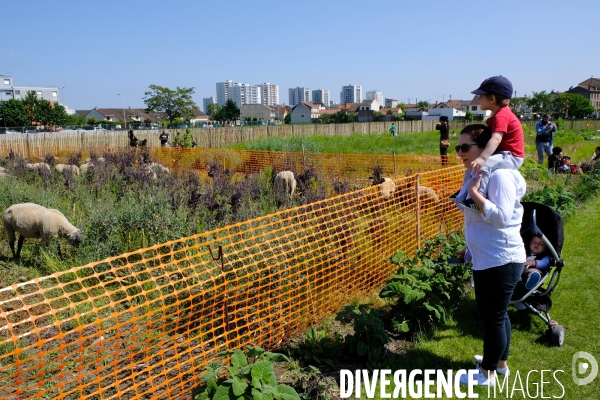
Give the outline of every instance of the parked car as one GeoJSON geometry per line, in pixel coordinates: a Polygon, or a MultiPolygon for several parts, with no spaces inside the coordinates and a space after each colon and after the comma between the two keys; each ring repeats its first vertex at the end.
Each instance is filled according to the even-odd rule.
{"type": "Polygon", "coordinates": [[[39,132],[38,131],[34,129],[28,129],[30,130],[26,130],[25,133],[31,134],[35,134],[39,132]]]}
{"type": "Polygon", "coordinates": [[[17,134],[21,133],[21,132],[13,130],[7,130],[4,132],[2,133],[11,134],[17,134]]]}

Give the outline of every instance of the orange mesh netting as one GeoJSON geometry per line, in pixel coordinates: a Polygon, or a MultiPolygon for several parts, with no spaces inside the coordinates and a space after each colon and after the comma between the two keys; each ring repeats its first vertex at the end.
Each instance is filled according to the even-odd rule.
{"type": "MultiPolygon", "coordinates": [[[[209,232],[143,249],[9,287],[0,290],[0,399],[50,398],[71,399],[147,398],[152,399],[189,398],[204,366],[217,359],[220,350],[237,348],[249,344],[277,348],[337,311],[352,298],[380,287],[395,271],[395,266],[387,260],[399,249],[411,254],[426,237],[462,230],[462,216],[447,198],[460,186],[464,168],[455,166],[396,179],[394,184],[382,184],[209,232]]],[[[438,165],[439,156],[429,156],[438,165]]]]}

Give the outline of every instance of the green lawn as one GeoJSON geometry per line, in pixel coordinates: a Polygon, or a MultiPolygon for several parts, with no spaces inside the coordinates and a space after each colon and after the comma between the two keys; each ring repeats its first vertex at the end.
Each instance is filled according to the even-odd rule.
{"type": "MultiPolygon", "coordinates": [[[[590,353],[600,361],[600,346],[597,330],[600,325],[600,314],[597,309],[599,289],[597,283],[600,279],[600,263],[597,256],[597,235],[600,230],[600,198],[596,198],[584,206],[565,223],[565,243],[562,254],[565,264],[560,283],[552,296],[553,307],[550,313],[553,319],[565,327],[566,333],[564,347],[551,347],[543,336],[546,327],[539,318],[518,312],[511,308],[509,312],[513,326],[510,365],[513,377],[510,381],[511,391],[515,383],[516,371],[520,374],[523,389],[529,388],[529,393],[518,390],[520,386],[518,381],[512,398],[533,398],[539,390],[540,373],[532,372],[527,386],[527,374],[533,370],[552,370],[544,375],[544,389],[543,396],[570,399],[600,399],[600,375],[591,383],[584,386],[576,385],[572,378],[572,357],[578,350],[590,353]],[[551,374],[558,370],[565,371],[555,374],[560,386],[551,374]]],[[[473,367],[472,354],[481,354],[482,344],[481,327],[474,317],[475,307],[472,297],[464,306],[454,313],[452,321],[426,337],[422,337],[405,355],[387,357],[378,368],[395,370],[402,369],[456,369],[473,367]]],[[[487,389],[475,388],[481,398],[487,398],[487,389]]],[[[498,394],[495,398],[507,398],[506,393],[498,394]]],[[[377,388],[375,399],[381,399],[377,388]]],[[[363,389],[361,398],[367,398],[363,389]]],[[[538,392],[537,398],[543,397],[538,392]]]]}

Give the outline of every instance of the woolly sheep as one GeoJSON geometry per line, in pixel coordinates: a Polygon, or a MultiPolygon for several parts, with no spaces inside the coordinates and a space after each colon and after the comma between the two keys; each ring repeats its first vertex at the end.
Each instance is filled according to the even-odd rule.
{"type": "Polygon", "coordinates": [[[32,163],[27,163],[26,162],[25,167],[32,170],[36,170],[45,169],[49,171],[51,169],[49,165],[45,163],[36,163],[30,164],[32,163]]]}
{"type": "Polygon", "coordinates": [[[167,173],[168,174],[170,173],[169,168],[165,167],[162,165],[158,163],[154,163],[154,162],[150,164],[149,163],[149,167],[156,172],[162,171],[167,173]]]}
{"type": "Polygon", "coordinates": [[[274,180],[274,184],[276,188],[283,188],[284,191],[291,199],[296,189],[296,181],[293,172],[289,171],[281,171],[276,175],[274,180]]]}
{"type": "Polygon", "coordinates": [[[56,170],[61,173],[64,174],[68,171],[69,171],[74,175],[79,175],[80,171],[79,167],[75,165],[62,164],[58,164],[54,166],[56,170]]]}
{"type": "Polygon", "coordinates": [[[380,185],[380,192],[383,197],[388,198],[396,191],[396,185],[394,181],[390,178],[383,178],[383,182],[380,185]]]}
{"type": "Polygon", "coordinates": [[[76,246],[80,243],[82,236],[81,230],[72,225],[61,212],[55,209],[49,209],[40,205],[32,203],[21,203],[13,205],[6,209],[3,215],[3,224],[8,237],[10,247],[14,258],[19,258],[21,249],[25,238],[42,238],[42,245],[47,245],[52,237],[65,237],[71,245],[76,246]],[[20,234],[16,251],[15,253],[14,245],[16,233],[20,234]]]}

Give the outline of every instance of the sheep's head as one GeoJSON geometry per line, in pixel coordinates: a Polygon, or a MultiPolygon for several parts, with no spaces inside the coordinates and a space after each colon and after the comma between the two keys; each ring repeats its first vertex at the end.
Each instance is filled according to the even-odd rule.
{"type": "Polygon", "coordinates": [[[69,243],[70,244],[75,247],[78,247],[81,242],[83,241],[84,237],[83,233],[80,228],[72,234],[67,239],[69,243]]]}

